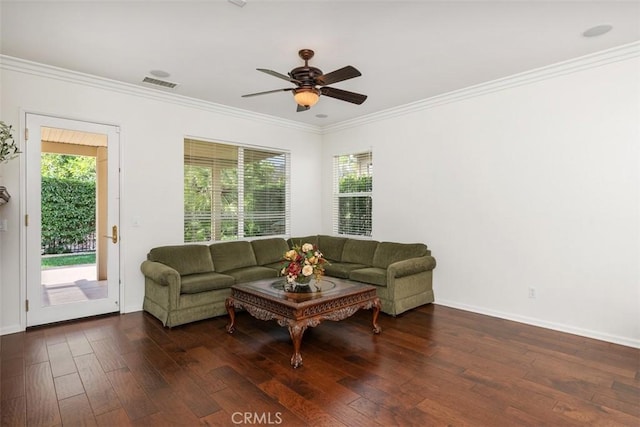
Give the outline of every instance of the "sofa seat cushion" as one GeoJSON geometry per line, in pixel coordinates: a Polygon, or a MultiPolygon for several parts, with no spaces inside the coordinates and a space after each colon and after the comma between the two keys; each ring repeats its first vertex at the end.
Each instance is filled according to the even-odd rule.
{"type": "Polygon", "coordinates": [[[181,275],[210,272],[214,271],[214,266],[209,249],[206,245],[190,244],[192,245],[184,245],[164,246],[151,249],[147,257],[149,261],[159,262],[168,266],[174,269],[181,275]]]}
{"type": "Polygon", "coordinates": [[[258,280],[278,277],[278,271],[267,267],[259,266],[254,266],[252,267],[246,267],[238,269],[225,272],[228,275],[234,278],[236,283],[243,283],[258,280]]]}
{"type": "Polygon", "coordinates": [[[424,256],[429,254],[429,252],[426,245],[420,243],[410,244],[386,242],[380,242],[376,250],[373,259],[373,267],[386,268],[391,264],[398,261],[424,256]]]}
{"type": "Polygon", "coordinates": [[[215,263],[216,271],[223,273],[245,267],[257,266],[257,262],[255,256],[252,245],[249,241],[231,241],[229,242],[215,243],[210,246],[211,256],[215,263]]]}
{"type": "Polygon", "coordinates": [[[209,272],[207,273],[202,273],[186,275],[181,277],[181,284],[180,293],[185,294],[193,294],[212,290],[216,290],[231,287],[235,282],[234,278],[230,276],[213,272],[209,272]]]}
{"type": "Polygon", "coordinates": [[[322,265],[325,271],[325,275],[339,278],[348,279],[350,274],[353,270],[365,268],[368,266],[363,264],[350,263],[334,262],[322,265]]]}
{"type": "Polygon", "coordinates": [[[284,253],[289,250],[287,242],[282,238],[270,238],[250,241],[255,255],[257,264],[261,266],[278,262],[283,260],[284,253]]]}
{"type": "Polygon", "coordinates": [[[387,285],[387,273],[386,269],[379,268],[373,267],[369,267],[352,271],[349,276],[349,279],[356,281],[379,286],[386,287],[387,285]]]}

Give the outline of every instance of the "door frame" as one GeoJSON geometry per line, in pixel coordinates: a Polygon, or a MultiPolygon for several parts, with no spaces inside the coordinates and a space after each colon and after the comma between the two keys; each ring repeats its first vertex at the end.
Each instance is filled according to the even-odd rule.
{"type": "MultiPolygon", "coordinates": [[[[117,142],[118,148],[118,155],[116,159],[118,163],[118,204],[117,219],[119,228],[118,273],[118,295],[119,307],[115,312],[124,313],[125,299],[122,277],[124,259],[121,241],[122,193],[122,134],[120,125],[86,117],[68,116],[52,113],[20,108],[19,118],[20,127],[19,132],[22,152],[26,149],[27,143],[26,139],[27,115],[30,114],[50,117],[56,119],[75,121],[115,127],[118,134],[117,142]]],[[[28,257],[27,244],[27,227],[25,223],[27,213],[27,161],[26,156],[20,156],[19,190],[20,196],[18,225],[20,246],[19,255],[19,287],[20,291],[19,308],[20,328],[24,331],[27,327],[27,318],[26,301],[28,296],[27,285],[27,261],[28,257]]]]}

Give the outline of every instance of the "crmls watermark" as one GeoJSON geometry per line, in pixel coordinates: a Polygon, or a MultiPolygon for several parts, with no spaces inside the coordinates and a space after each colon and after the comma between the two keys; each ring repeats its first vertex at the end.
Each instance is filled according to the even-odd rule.
{"type": "Polygon", "coordinates": [[[255,412],[234,412],[231,416],[232,424],[241,425],[280,425],[283,421],[281,412],[270,413],[270,412],[259,413],[255,412]]]}

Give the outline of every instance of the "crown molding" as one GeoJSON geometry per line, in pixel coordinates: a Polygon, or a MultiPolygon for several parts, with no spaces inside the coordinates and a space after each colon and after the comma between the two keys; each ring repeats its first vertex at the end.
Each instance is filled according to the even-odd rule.
{"type": "Polygon", "coordinates": [[[435,96],[411,103],[362,116],[357,118],[322,127],[322,134],[327,134],[395,117],[404,115],[471,98],[562,76],[585,70],[599,67],[605,65],[634,58],[640,56],[640,41],[638,41],[602,51],[528,71],[435,96]]]}
{"type": "Polygon", "coordinates": [[[256,113],[241,109],[214,103],[172,93],[96,76],[5,55],[0,55],[0,70],[8,70],[62,81],[117,92],[125,94],[174,104],[203,110],[232,117],[262,122],[268,124],[317,134],[321,134],[321,127],[305,124],[264,114],[256,113]]]}
{"type": "Polygon", "coordinates": [[[442,105],[541,81],[634,58],[640,56],[640,41],[638,41],[602,51],[472,86],[366,115],[331,125],[319,126],[310,125],[219,104],[109,79],[4,55],[0,55],[0,69],[10,70],[113,91],[212,112],[233,117],[259,121],[264,123],[317,134],[327,134],[436,107],[442,105]]]}

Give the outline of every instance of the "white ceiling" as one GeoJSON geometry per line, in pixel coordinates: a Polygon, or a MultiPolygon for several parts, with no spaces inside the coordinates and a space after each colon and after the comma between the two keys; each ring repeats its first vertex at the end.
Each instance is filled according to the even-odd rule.
{"type": "Polygon", "coordinates": [[[640,40],[640,1],[480,1],[326,1],[297,0],[293,1],[249,0],[243,9],[224,0],[192,1],[103,1],[93,0],[55,1],[1,0],[1,54],[16,57],[138,85],[153,70],[163,70],[171,74],[165,80],[179,83],[176,89],[164,91],[318,126],[328,125],[617,46],[640,40]],[[254,70],[263,67],[285,74],[302,63],[296,52],[303,47],[312,49],[317,53],[310,63],[326,73],[350,64],[360,70],[363,76],[331,85],[338,88],[368,95],[367,101],[360,106],[324,97],[309,111],[297,113],[290,91],[242,99],[243,94],[290,87],[290,83],[254,70]],[[585,30],[600,24],[613,24],[613,31],[599,37],[589,38],[581,36],[585,30]]]}

